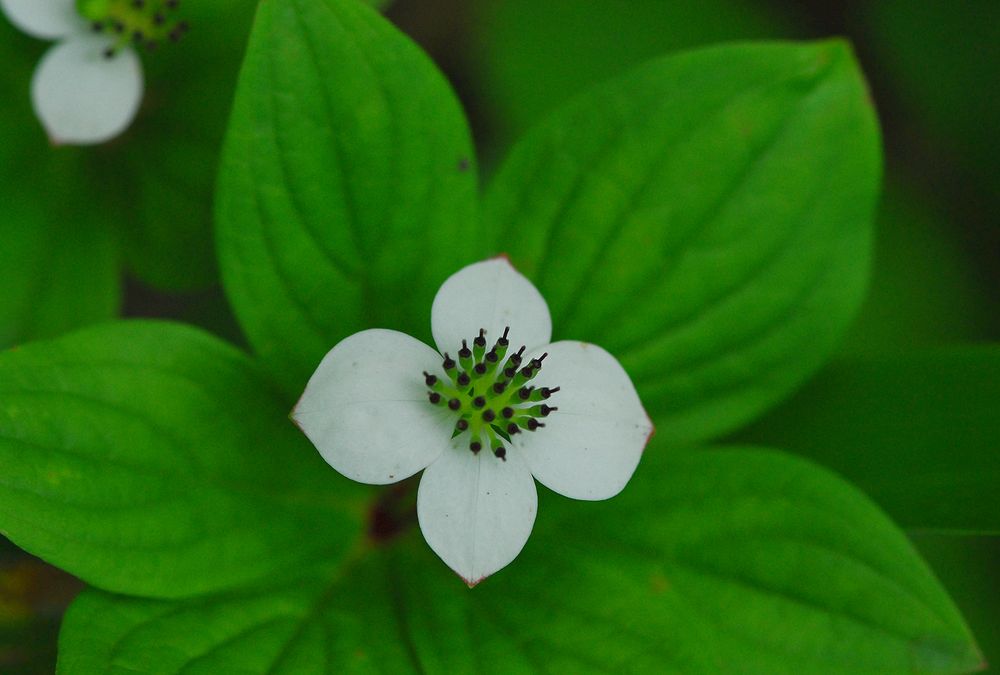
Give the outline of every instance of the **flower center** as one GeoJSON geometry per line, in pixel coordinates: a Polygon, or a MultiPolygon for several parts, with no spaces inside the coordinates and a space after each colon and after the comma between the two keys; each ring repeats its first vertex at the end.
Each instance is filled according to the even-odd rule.
{"type": "Polygon", "coordinates": [[[423,372],[431,405],[449,408],[457,418],[453,438],[468,431],[470,438],[469,448],[475,455],[484,447],[490,448],[495,456],[505,461],[506,455],[505,441],[509,443],[512,436],[523,431],[533,432],[546,425],[540,420],[559,408],[544,403],[561,388],[535,387],[529,384],[541,369],[547,353],[523,365],[524,346],[509,355],[508,327],[490,350],[486,350],[486,338],[484,328],[472,341],[472,347],[463,339],[457,362],[446,352],[442,367],[448,379],[423,372]]]}
{"type": "Polygon", "coordinates": [[[77,11],[91,23],[94,32],[109,34],[114,40],[104,53],[105,58],[110,58],[130,43],[144,46],[150,50],[156,49],[160,44],[166,41],[177,42],[189,30],[187,22],[176,17],[180,2],[176,0],[77,0],[77,11]]]}

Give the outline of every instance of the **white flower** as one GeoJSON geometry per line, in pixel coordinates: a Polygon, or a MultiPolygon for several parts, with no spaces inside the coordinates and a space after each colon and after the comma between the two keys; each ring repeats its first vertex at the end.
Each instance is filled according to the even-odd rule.
{"type": "Polygon", "coordinates": [[[425,468],[416,498],[419,523],[428,545],[471,586],[510,563],[525,545],[535,519],[537,496],[532,476],[554,491],[574,499],[603,500],[620,493],[634,472],[653,427],[628,376],[617,361],[599,346],[573,341],[550,343],[552,326],[547,305],[537,289],[504,258],[469,265],[449,278],[436,293],[431,312],[432,334],[441,354],[400,331],[370,329],[345,338],[324,357],[291,416],[331,466],[350,479],[374,485],[398,482],[425,468]]]}
{"type": "Polygon", "coordinates": [[[35,112],[53,143],[82,145],[100,143],[115,137],[127,128],[137,113],[143,92],[142,66],[137,54],[127,43],[135,36],[135,27],[149,18],[147,9],[133,8],[130,2],[106,3],[113,11],[107,18],[107,25],[90,16],[86,18],[78,12],[76,0],[0,0],[0,7],[14,25],[34,37],[58,41],[43,57],[34,73],[31,85],[31,97],[35,112]]]}

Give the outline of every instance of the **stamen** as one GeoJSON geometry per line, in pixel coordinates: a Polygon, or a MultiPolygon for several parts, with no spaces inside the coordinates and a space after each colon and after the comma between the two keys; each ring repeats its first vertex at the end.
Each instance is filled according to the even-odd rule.
{"type": "Polygon", "coordinates": [[[524,345],[504,359],[509,342],[510,330],[508,326],[489,352],[485,351],[486,331],[481,328],[471,347],[465,339],[458,353],[458,362],[445,352],[442,366],[448,377],[442,378],[431,372],[423,371],[424,382],[428,389],[428,398],[432,405],[443,406],[457,414],[453,436],[469,431],[468,448],[477,455],[484,447],[489,447],[495,456],[505,461],[507,450],[505,445],[513,435],[527,431],[533,432],[545,426],[540,420],[559,408],[541,403],[559,391],[559,387],[535,387],[527,383],[539,374],[548,352],[525,363],[523,355],[527,349],[524,345]]]}
{"type": "Polygon", "coordinates": [[[463,369],[467,371],[470,370],[473,364],[472,357],[472,351],[468,348],[466,340],[462,340],[462,347],[459,351],[459,358],[463,369]]]}
{"type": "Polygon", "coordinates": [[[543,360],[549,355],[546,351],[541,357],[534,359],[530,362],[530,366],[535,370],[541,369],[543,360]]]}

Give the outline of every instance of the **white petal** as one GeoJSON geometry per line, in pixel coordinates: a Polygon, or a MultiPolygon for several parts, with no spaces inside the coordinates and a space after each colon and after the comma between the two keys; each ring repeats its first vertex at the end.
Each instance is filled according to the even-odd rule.
{"type": "Polygon", "coordinates": [[[32,99],[35,111],[53,143],[82,145],[101,143],[111,139],[125,130],[134,118],[142,98],[143,82],[141,62],[132,48],[126,48],[107,59],[103,53],[108,44],[107,39],[99,36],[86,36],[71,39],[53,47],[44,56],[35,71],[32,83],[32,99]]]}
{"type": "Polygon", "coordinates": [[[470,587],[509,564],[519,553],[530,535],[537,509],[537,492],[529,470],[515,450],[508,451],[506,461],[501,461],[486,449],[475,455],[467,447],[468,438],[458,437],[446,451],[424,472],[419,486],[417,502],[420,527],[428,544],[446,564],[463,578],[470,587]]]}
{"type": "Polygon", "coordinates": [[[405,479],[432,463],[449,444],[455,420],[450,410],[433,407],[428,400],[422,371],[440,371],[441,358],[436,352],[414,338],[396,331],[373,329],[354,334],[337,344],[324,358],[310,380],[291,416],[330,465],[348,478],[369,484],[387,484],[405,479]]]}
{"type": "Polygon", "coordinates": [[[574,341],[562,341],[545,347],[548,355],[541,370],[531,384],[537,387],[561,387],[546,403],[559,409],[544,419],[545,428],[519,434],[512,439],[536,478],[547,487],[568,497],[587,500],[607,499],[619,493],[634,473],[653,428],[629,377],[615,358],[598,346],[574,341]]]}
{"type": "Polygon", "coordinates": [[[506,258],[495,258],[465,267],[447,279],[438,291],[432,306],[431,319],[433,336],[440,351],[454,353],[460,348],[462,339],[471,341],[483,327],[486,331],[488,349],[502,335],[504,328],[509,326],[511,346],[515,349],[524,344],[529,350],[546,344],[551,340],[552,322],[546,302],[534,285],[514,268],[506,258]]]}
{"type": "Polygon", "coordinates": [[[56,39],[87,30],[87,22],[76,12],[76,0],[0,0],[0,7],[12,23],[23,32],[42,39],[56,39]]]}

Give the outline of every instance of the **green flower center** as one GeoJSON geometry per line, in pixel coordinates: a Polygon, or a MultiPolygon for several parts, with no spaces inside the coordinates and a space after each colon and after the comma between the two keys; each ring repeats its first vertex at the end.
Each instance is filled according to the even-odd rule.
{"type": "Polygon", "coordinates": [[[77,0],[77,9],[81,16],[90,21],[94,31],[98,33],[106,33],[113,38],[113,43],[105,51],[105,57],[111,58],[120,50],[130,43],[145,47],[149,50],[155,49],[165,41],[176,42],[186,33],[189,27],[186,21],[178,19],[176,15],[180,4],[179,0],[77,0]]]}
{"type": "Polygon", "coordinates": [[[470,349],[467,341],[463,339],[457,362],[446,352],[442,367],[448,379],[424,372],[430,404],[445,407],[454,413],[457,418],[453,438],[468,431],[470,438],[469,448],[475,455],[484,447],[490,448],[495,456],[505,461],[506,455],[505,441],[509,443],[512,436],[523,431],[533,432],[545,426],[540,420],[559,408],[544,403],[560,388],[536,387],[529,385],[541,369],[547,353],[523,365],[524,345],[518,352],[507,355],[509,326],[490,350],[486,350],[485,330],[481,328],[470,349]]]}

